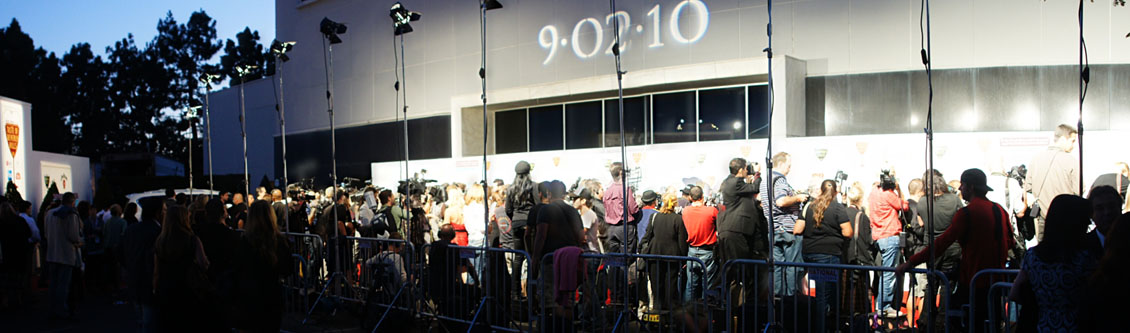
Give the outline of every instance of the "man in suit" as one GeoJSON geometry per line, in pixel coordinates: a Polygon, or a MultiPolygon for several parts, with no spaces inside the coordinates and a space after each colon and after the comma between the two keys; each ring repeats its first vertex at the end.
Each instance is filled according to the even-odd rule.
{"type": "Polygon", "coordinates": [[[1085,246],[1096,259],[1101,259],[1104,252],[1106,237],[1110,232],[1115,222],[1119,218],[1121,211],[1121,197],[1115,188],[1108,186],[1098,186],[1091,190],[1089,197],[1093,210],[1093,215],[1092,220],[1097,227],[1086,235],[1086,242],[1085,246]]]}
{"type": "MultiPolygon", "coordinates": [[[[728,165],[730,175],[720,185],[725,210],[718,217],[718,253],[721,263],[737,259],[766,259],[768,255],[767,227],[761,211],[755,199],[760,189],[751,183],[753,176],[748,174],[747,161],[742,158],[733,158],[728,165]]],[[[752,286],[752,276],[737,276],[732,274],[727,279],[732,285],[725,288],[736,286],[739,278],[747,282],[743,285],[752,286]]],[[[762,276],[757,280],[762,281],[761,294],[766,296],[768,289],[767,269],[757,269],[762,276]]],[[[744,291],[746,295],[753,294],[751,288],[744,291]]]]}

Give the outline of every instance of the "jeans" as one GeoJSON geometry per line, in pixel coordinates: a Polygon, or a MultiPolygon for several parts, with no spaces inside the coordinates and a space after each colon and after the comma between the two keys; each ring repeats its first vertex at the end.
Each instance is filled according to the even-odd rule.
{"type": "Polygon", "coordinates": [[[713,246],[708,246],[704,247],[689,247],[687,256],[696,258],[702,260],[705,265],[705,272],[701,272],[697,266],[692,263],[688,263],[686,273],[688,277],[685,290],[684,299],[687,303],[693,301],[695,295],[702,296],[702,287],[704,283],[707,289],[712,285],[715,280],[717,268],[716,262],[714,258],[713,246]],[[705,274],[705,283],[701,280],[705,274]]]}
{"type": "MultiPolygon", "coordinates": [[[[899,249],[899,236],[896,235],[877,240],[880,251],[883,267],[894,267],[899,249]]],[[[893,288],[895,277],[893,272],[884,272],[881,274],[880,287],[881,292],[876,302],[876,311],[882,311],[892,307],[890,305],[892,300],[893,288]]]]}
{"type": "MultiPolygon", "coordinates": [[[[474,269],[474,278],[475,284],[482,280],[485,271],[485,267],[487,251],[479,251],[474,258],[470,259],[474,269]]],[[[485,242],[485,238],[469,239],[469,247],[482,248],[485,242]]]]}
{"type": "Polygon", "coordinates": [[[73,266],[49,262],[49,291],[50,307],[52,315],[62,317],[70,317],[71,312],[68,302],[74,268],[73,266]]]}
{"type": "MultiPolygon", "coordinates": [[[[839,290],[838,286],[840,271],[829,269],[820,274],[826,279],[829,275],[834,278],[830,281],[822,281],[818,282],[816,287],[814,303],[810,311],[812,326],[816,332],[826,332],[825,323],[827,315],[838,313],[834,310],[839,307],[839,290]],[[827,307],[831,304],[831,308],[827,307]]],[[[805,262],[810,263],[835,264],[840,264],[841,260],[840,256],[827,254],[813,253],[804,255],[805,262]]],[[[811,276],[815,275],[810,273],[811,276]]]]}
{"type": "MultiPolygon", "coordinates": [[[[799,263],[803,262],[801,255],[802,242],[803,238],[801,235],[795,235],[790,232],[786,232],[778,229],[774,236],[774,241],[772,253],[774,260],[778,262],[794,262],[799,263]]],[[[797,289],[797,275],[799,268],[795,267],[790,267],[774,266],[774,289],[777,295],[784,296],[790,296],[794,295],[797,289]]]]}

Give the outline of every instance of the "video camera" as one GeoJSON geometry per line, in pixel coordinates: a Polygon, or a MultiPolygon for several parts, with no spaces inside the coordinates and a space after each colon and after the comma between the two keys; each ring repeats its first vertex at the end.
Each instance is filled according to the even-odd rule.
{"type": "Polygon", "coordinates": [[[893,175],[890,169],[882,169],[880,176],[880,187],[884,190],[894,190],[897,186],[897,179],[893,175]]]}
{"type": "Polygon", "coordinates": [[[291,184],[287,185],[287,195],[290,200],[295,201],[312,201],[316,198],[313,192],[313,186],[314,180],[311,178],[307,178],[291,184]]]}
{"type": "Polygon", "coordinates": [[[1015,166],[1010,169],[1005,173],[1008,178],[1015,179],[1018,183],[1023,184],[1026,179],[1027,169],[1025,165],[1021,164],[1022,165],[1015,166]]]}

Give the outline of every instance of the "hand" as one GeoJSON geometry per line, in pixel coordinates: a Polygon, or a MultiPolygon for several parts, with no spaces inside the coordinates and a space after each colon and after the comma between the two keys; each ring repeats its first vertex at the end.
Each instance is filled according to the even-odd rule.
{"type": "Polygon", "coordinates": [[[801,203],[808,201],[809,197],[809,195],[805,194],[799,194],[795,196],[799,202],[803,202],[801,203]]]}

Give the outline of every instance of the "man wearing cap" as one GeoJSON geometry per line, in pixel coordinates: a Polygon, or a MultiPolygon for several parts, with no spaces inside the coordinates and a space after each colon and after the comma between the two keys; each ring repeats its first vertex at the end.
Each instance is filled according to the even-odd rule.
{"type": "MultiPolygon", "coordinates": [[[[896,274],[901,275],[909,269],[929,259],[931,251],[938,258],[955,242],[960,243],[962,248],[959,269],[958,290],[951,305],[958,306],[969,303],[968,292],[972,278],[979,270],[1004,268],[1009,250],[1015,242],[1011,229],[1007,211],[998,204],[987,199],[986,194],[993,189],[987,186],[987,178],[984,172],[978,169],[967,169],[960,177],[961,184],[959,190],[969,204],[956,213],[949,228],[941,235],[937,237],[933,247],[928,247],[912,256],[908,261],[896,268],[896,274]]],[[[978,305],[986,304],[990,279],[978,280],[976,300],[978,305]]],[[[986,307],[978,306],[977,317],[984,319],[986,307]]]]}
{"type": "Polygon", "coordinates": [[[598,233],[599,227],[598,216],[592,208],[593,204],[593,197],[591,191],[587,189],[582,189],[578,194],[573,196],[572,205],[576,208],[580,215],[584,232],[587,247],[586,250],[603,253],[604,246],[600,241],[598,233]]]}
{"type": "Polygon", "coordinates": [[[640,220],[638,224],[638,240],[642,241],[646,231],[650,223],[650,219],[657,211],[656,205],[658,201],[658,197],[657,193],[651,190],[646,190],[641,196],[641,201],[643,206],[640,210],[640,220]]]}

